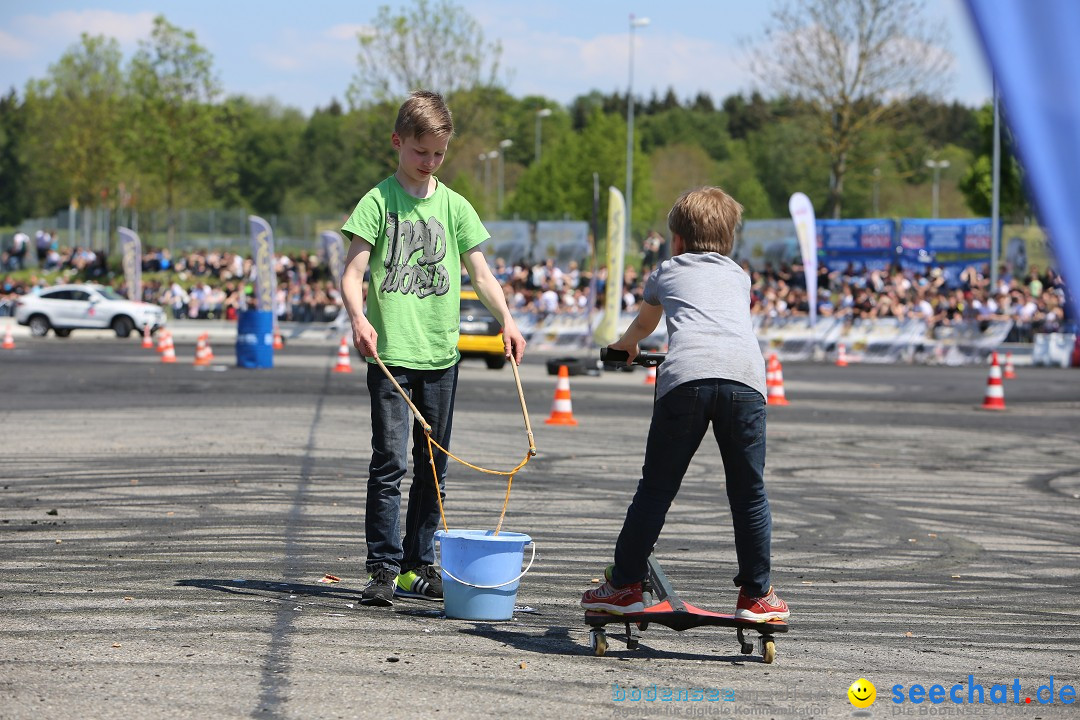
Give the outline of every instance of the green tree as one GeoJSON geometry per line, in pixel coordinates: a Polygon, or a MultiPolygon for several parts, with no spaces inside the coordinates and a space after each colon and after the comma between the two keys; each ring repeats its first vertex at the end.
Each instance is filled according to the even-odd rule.
{"type": "Polygon", "coordinates": [[[733,139],[744,139],[751,133],[759,130],[767,124],[772,121],[772,109],[769,104],[760,93],[754,92],[750,97],[749,101],[740,94],[730,96],[724,99],[722,107],[728,122],[728,132],[733,139]]]}
{"type": "Polygon", "coordinates": [[[353,198],[346,204],[349,211],[366,191],[395,171],[397,166],[397,155],[390,142],[399,104],[396,100],[367,105],[348,114],[343,123],[342,142],[346,150],[346,166],[343,171],[346,186],[353,198]]]}
{"type": "Polygon", "coordinates": [[[297,196],[310,200],[315,207],[340,211],[354,206],[359,199],[357,192],[350,179],[350,170],[353,166],[353,151],[347,142],[346,124],[347,118],[340,105],[335,100],[324,108],[317,108],[307,122],[299,139],[299,155],[295,161],[293,189],[297,196]]]}
{"type": "Polygon", "coordinates": [[[641,117],[637,124],[635,131],[639,136],[643,152],[650,154],[656,150],[669,144],[679,144],[694,143],[701,146],[713,160],[726,160],[730,153],[729,145],[730,139],[727,128],[727,119],[723,113],[698,111],[677,106],[663,109],[654,114],[641,117]]]}
{"type": "Polygon", "coordinates": [[[300,154],[301,142],[307,122],[299,110],[281,107],[275,100],[255,102],[242,98],[232,98],[226,103],[235,128],[233,132],[236,184],[239,197],[258,214],[280,214],[287,191],[297,182],[297,173],[302,171],[304,157],[300,154]]]}
{"type": "Polygon", "coordinates": [[[175,235],[175,211],[181,198],[206,200],[210,187],[230,186],[234,182],[231,157],[233,150],[230,128],[213,104],[220,90],[213,69],[212,55],[196,41],[195,33],[172,26],[163,16],[157,16],[149,42],[142,41],[130,67],[132,145],[139,168],[160,183],[168,216],[168,237],[171,244],[175,235]]]}
{"type": "Polygon", "coordinates": [[[841,214],[850,156],[862,136],[897,105],[886,100],[933,94],[947,76],[951,57],[941,49],[944,42],[943,34],[925,21],[923,0],[791,0],[780,5],[772,14],[765,42],[752,59],[754,74],[781,94],[810,101],[817,142],[828,158],[831,176],[825,214],[839,218],[841,214]]]}
{"type": "Polygon", "coordinates": [[[13,87],[7,95],[0,99],[0,225],[16,225],[24,218],[29,210],[29,196],[26,185],[26,167],[20,156],[19,149],[25,141],[26,129],[25,107],[18,99],[13,87]]]}
{"type": "MultiPolygon", "coordinates": [[[[992,173],[993,129],[993,104],[986,104],[976,112],[980,143],[975,160],[960,181],[959,187],[972,211],[978,215],[989,217],[992,211],[993,178],[992,173]]],[[[1000,158],[999,211],[1001,216],[1013,222],[1020,222],[1032,212],[1023,187],[1023,171],[1013,151],[1013,140],[1002,117],[1001,154],[1000,158]]]]}
{"type": "Polygon", "coordinates": [[[83,34],[80,43],[71,47],[50,67],[46,78],[28,82],[26,97],[26,127],[33,130],[24,134],[23,157],[34,196],[33,211],[52,212],[74,198],[83,206],[97,206],[120,178],[120,170],[124,160],[121,135],[122,111],[125,89],[119,45],[115,39],[83,34]]]}
{"type": "Polygon", "coordinates": [[[816,212],[821,213],[826,200],[824,193],[814,190],[828,187],[828,161],[824,150],[815,141],[815,125],[810,118],[801,115],[789,118],[779,118],[748,137],[746,143],[749,156],[768,197],[773,217],[780,218],[789,217],[788,204],[791,194],[797,191],[805,192],[814,203],[816,212]]]}
{"type": "Polygon", "coordinates": [[[587,94],[576,97],[572,102],[569,109],[572,120],[572,126],[574,130],[581,130],[586,126],[596,111],[606,114],[623,114],[624,118],[627,108],[627,95],[616,92],[606,95],[596,89],[587,94]]]}
{"type": "Polygon", "coordinates": [[[502,50],[499,42],[487,43],[480,25],[465,9],[449,0],[414,0],[411,7],[401,8],[384,5],[379,8],[369,30],[359,34],[358,70],[348,90],[347,97],[354,108],[370,101],[382,102],[401,98],[416,89],[428,89],[447,96],[459,90],[498,85],[498,68],[502,50]]]}
{"type": "Polygon", "coordinates": [[[744,206],[743,218],[748,219],[767,219],[775,216],[767,193],[757,174],[757,170],[745,142],[733,141],[729,147],[729,157],[718,163],[715,178],[711,183],[721,187],[744,206]]]}
{"type": "MultiPolygon", "coordinates": [[[[618,114],[604,114],[596,109],[580,133],[566,133],[550,149],[546,146],[539,164],[534,164],[525,171],[508,203],[508,211],[529,219],[568,218],[587,221],[591,220],[593,199],[593,173],[598,173],[601,190],[600,218],[607,218],[607,187],[612,185],[625,191],[626,159],[626,129],[624,120],[618,114]]],[[[648,156],[636,150],[634,168],[633,226],[635,233],[651,225],[655,206],[651,167],[648,156]]]]}
{"type": "Polygon", "coordinates": [[[718,164],[701,146],[684,137],[682,142],[674,142],[655,149],[649,154],[652,190],[659,203],[649,222],[650,229],[664,230],[666,226],[666,217],[668,209],[677,197],[690,188],[717,183],[718,164]]]}

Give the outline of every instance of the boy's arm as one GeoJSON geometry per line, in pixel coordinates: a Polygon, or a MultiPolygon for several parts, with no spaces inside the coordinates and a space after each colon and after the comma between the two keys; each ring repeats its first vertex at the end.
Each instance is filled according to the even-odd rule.
{"type": "Polygon", "coordinates": [[[363,280],[369,264],[372,245],[356,235],[351,243],[345,261],[344,269],[340,283],[343,303],[350,317],[353,334],[353,344],[364,357],[377,357],[377,333],[364,314],[363,280]]]}
{"type": "Polygon", "coordinates": [[[629,355],[628,361],[632,362],[640,352],[639,342],[650,335],[656,328],[662,315],[662,306],[642,301],[637,315],[625,332],[618,340],[610,345],[612,349],[626,351],[629,355]]]}
{"type": "Polygon", "coordinates": [[[507,305],[504,293],[501,285],[491,272],[483,252],[477,248],[473,248],[463,256],[462,261],[468,271],[473,287],[482,303],[501,324],[504,344],[504,353],[507,358],[513,358],[519,365],[523,356],[526,342],[516,325],[507,305]]]}

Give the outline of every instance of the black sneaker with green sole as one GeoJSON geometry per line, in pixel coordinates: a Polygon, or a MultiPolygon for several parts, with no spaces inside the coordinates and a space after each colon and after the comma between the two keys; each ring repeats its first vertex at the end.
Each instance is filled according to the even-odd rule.
{"type": "Polygon", "coordinates": [[[387,607],[392,606],[395,587],[398,574],[395,569],[387,567],[380,567],[371,572],[368,583],[361,592],[360,605],[379,606],[387,607]]]}
{"type": "Polygon", "coordinates": [[[394,594],[399,597],[435,600],[443,600],[443,583],[440,571],[430,565],[425,565],[408,571],[397,576],[394,594]]]}

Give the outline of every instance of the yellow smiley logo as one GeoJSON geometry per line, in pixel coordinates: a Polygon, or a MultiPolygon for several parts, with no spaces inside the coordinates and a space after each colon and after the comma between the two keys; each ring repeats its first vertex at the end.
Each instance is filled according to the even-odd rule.
{"type": "Polygon", "coordinates": [[[864,678],[859,678],[848,687],[848,697],[852,705],[857,708],[863,709],[868,707],[874,703],[876,698],[876,688],[872,683],[864,678]]]}

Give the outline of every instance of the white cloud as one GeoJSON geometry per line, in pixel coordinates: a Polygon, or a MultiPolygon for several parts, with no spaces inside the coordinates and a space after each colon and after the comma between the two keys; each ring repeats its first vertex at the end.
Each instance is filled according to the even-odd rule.
{"type": "MultiPolygon", "coordinates": [[[[563,35],[530,33],[526,30],[511,43],[505,43],[502,66],[514,73],[510,90],[516,94],[537,94],[551,97],[564,103],[591,89],[603,92],[625,92],[629,78],[629,43],[626,33],[601,35],[586,39],[563,35]]],[[[734,50],[720,43],[675,33],[653,33],[647,38],[640,34],[636,39],[634,58],[634,92],[637,97],[648,96],[655,90],[661,96],[672,86],[680,100],[688,99],[702,91],[710,93],[716,101],[746,85],[747,73],[739,67],[734,50]]]]}
{"type": "Polygon", "coordinates": [[[355,42],[358,35],[370,35],[375,31],[370,25],[360,24],[342,24],[330,27],[324,32],[324,36],[332,40],[355,42]]]}
{"type": "Polygon", "coordinates": [[[152,30],[155,13],[150,12],[122,13],[105,10],[84,10],[80,11],[61,11],[46,15],[24,15],[16,17],[12,23],[22,37],[40,47],[40,52],[54,57],[57,45],[65,46],[77,42],[82,33],[116,38],[124,49],[133,48],[138,40],[148,38],[152,30]]]}
{"type": "Polygon", "coordinates": [[[36,48],[35,44],[30,42],[25,39],[13,35],[3,30],[0,30],[0,57],[19,60],[27,60],[34,57],[36,48]]]}
{"type": "Polygon", "coordinates": [[[361,25],[336,25],[314,35],[301,34],[293,30],[282,30],[271,43],[264,42],[252,46],[252,56],[266,66],[278,71],[293,72],[318,69],[353,61],[358,50],[357,33],[369,31],[369,26],[361,25]]]}

